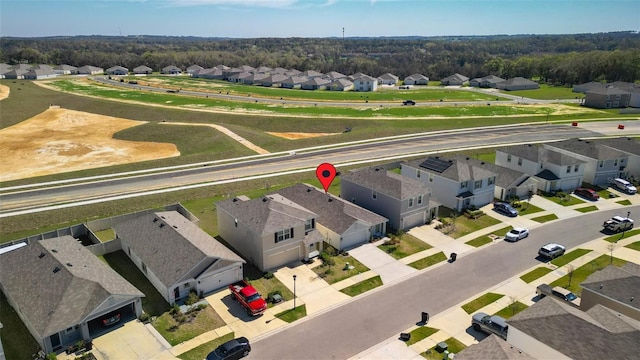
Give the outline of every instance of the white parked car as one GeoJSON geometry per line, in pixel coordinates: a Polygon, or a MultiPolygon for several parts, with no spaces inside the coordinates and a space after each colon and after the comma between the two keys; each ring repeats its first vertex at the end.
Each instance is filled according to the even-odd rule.
{"type": "Polygon", "coordinates": [[[519,240],[523,239],[529,236],[529,230],[525,228],[521,228],[517,227],[511,230],[505,235],[505,239],[506,241],[515,242],[519,240]]]}

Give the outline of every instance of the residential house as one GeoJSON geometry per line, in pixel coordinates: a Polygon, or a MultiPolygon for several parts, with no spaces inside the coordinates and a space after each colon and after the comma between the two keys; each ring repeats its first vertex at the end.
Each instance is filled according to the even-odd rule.
{"type": "Polygon", "coordinates": [[[304,71],[296,75],[307,77],[308,79],[319,77],[323,77],[323,74],[317,71],[311,70],[306,70],[308,71],[304,71]]]}
{"type": "Polygon", "coordinates": [[[304,82],[300,84],[300,88],[304,90],[323,90],[327,88],[331,81],[327,79],[319,77],[313,77],[304,82]]]}
{"type": "Polygon", "coordinates": [[[510,91],[520,90],[539,89],[539,83],[535,82],[522,77],[516,77],[497,83],[496,86],[498,89],[510,91]]]}
{"type": "Polygon", "coordinates": [[[627,177],[629,173],[628,166],[628,156],[626,152],[618,150],[597,141],[585,140],[575,138],[561,141],[546,143],[544,147],[569,155],[585,162],[584,176],[583,181],[590,184],[606,187],[611,180],[618,177],[627,177]]]}
{"type": "Polygon", "coordinates": [[[301,88],[302,84],[309,80],[305,77],[297,76],[289,76],[289,77],[281,82],[281,87],[289,89],[297,89],[301,88]]]}
{"type": "Polygon", "coordinates": [[[90,340],[105,329],[101,321],[111,314],[120,314],[122,322],[139,317],[142,313],[141,298],[145,295],[94,255],[77,240],[68,235],[59,237],[33,241],[28,245],[0,255],[0,287],[8,301],[41,348],[47,353],[58,352],[80,340],[90,340]]]}
{"type": "Polygon", "coordinates": [[[69,65],[63,64],[64,65],[55,66],[53,69],[54,73],[60,75],[64,75],[77,74],[77,67],[69,65]]]}
{"type": "Polygon", "coordinates": [[[272,71],[273,69],[269,67],[263,66],[262,66],[255,69],[254,72],[260,74],[265,74],[269,75],[272,71]]]}
{"type": "Polygon", "coordinates": [[[24,75],[28,73],[30,71],[28,70],[18,69],[14,69],[12,70],[8,70],[10,71],[4,73],[3,76],[6,79],[24,79],[24,75]]]}
{"type": "Polygon", "coordinates": [[[476,344],[473,344],[459,352],[455,354],[455,360],[484,360],[535,360],[537,359],[519,349],[516,348],[493,333],[476,344]]]}
{"type": "Polygon", "coordinates": [[[269,77],[269,75],[262,73],[250,73],[250,75],[242,78],[242,82],[246,85],[261,85],[263,79],[265,79],[269,77]]]}
{"type": "Polygon", "coordinates": [[[204,69],[205,68],[199,65],[195,64],[190,66],[186,69],[187,74],[188,74],[192,76],[200,71],[204,69]]]}
{"type": "Polygon", "coordinates": [[[597,82],[593,81],[591,82],[575,85],[573,86],[572,91],[577,93],[581,93],[585,94],[590,91],[598,90],[606,88],[607,84],[601,82],[597,82]]]}
{"type": "Polygon", "coordinates": [[[267,87],[280,87],[282,82],[288,79],[288,76],[285,75],[281,73],[280,74],[276,73],[274,73],[261,80],[261,85],[267,87]]]}
{"type": "Polygon", "coordinates": [[[223,71],[222,69],[214,68],[209,68],[207,69],[203,69],[196,72],[192,74],[192,77],[196,78],[215,79],[223,79],[223,71]]]}
{"type": "Polygon", "coordinates": [[[122,249],[153,285],[168,303],[172,305],[179,300],[187,298],[191,292],[202,295],[226,286],[243,278],[243,268],[244,260],[176,211],[160,211],[142,215],[114,225],[113,228],[122,245],[122,249]]]}
{"type": "Polygon", "coordinates": [[[449,208],[459,212],[471,207],[481,207],[492,202],[494,197],[496,176],[494,172],[479,166],[469,159],[462,156],[450,159],[433,156],[426,159],[408,161],[401,164],[401,174],[406,177],[419,180],[432,190],[431,199],[449,208]]]}
{"type": "Polygon", "coordinates": [[[378,84],[377,79],[367,75],[363,75],[353,79],[354,86],[353,90],[358,91],[367,92],[376,91],[378,84]]]}
{"type": "Polygon", "coordinates": [[[241,66],[236,69],[238,69],[242,72],[255,72],[256,70],[255,68],[248,65],[241,65],[241,66]]]}
{"type": "Polygon", "coordinates": [[[301,76],[302,72],[296,69],[290,69],[285,72],[285,75],[294,77],[295,76],[301,76]]]}
{"type": "Polygon", "coordinates": [[[534,177],[537,182],[537,188],[528,189],[534,192],[538,190],[547,192],[556,191],[570,191],[581,186],[584,179],[584,175],[586,168],[586,161],[580,159],[572,155],[539,145],[531,144],[524,144],[497,149],[495,163],[497,165],[520,171],[534,177]]]}
{"type": "Polygon", "coordinates": [[[546,296],[526,309],[510,318],[507,322],[509,327],[507,341],[511,345],[538,359],[626,359],[635,359],[640,351],[640,322],[601,305],[596,305],[585,312],[574,307],[546,296]]]}
{"type": "Polygon", "coordinates": [[[150,67],[142,65],[140,66],[138,66],[133,69],[133,73],[136,75],[147,75],[152,74],[153,71],[150,67]]]}
{"type": "Polygon", "coordinates": [[[622,171],[621,176],[625,178],[632,177],[640,177],[640,143],[633,138],[629,137],[620,137],[616,138],[605,138],[593,140],[601,144],[623,152],[628,156],[626,167],[622,171]]]}
{"type": "Polygon", "coordinates": [[[296,203],[278,194],[274,194],[258,198],[252,199],[243,196],[225,200],[216,203],[219,234],[227,243],[262,271],[268,271],[291,263],[309,258],[322,249],[323,236],[316,229],[316,214],[296,203]]]}
{"type": "Polygon", "coordinates": [[[174,65],[168,65],[170,66],[163,67],[161,70],[161,74],[165,74],[178,75],[182,74],[182,69],[174,65]]]}
{"type": "Polygon", "coordinates": [[[271,72],[273,74],[281,74],[286,75],[288,69],[287,69],[280,67],[275,67],[277,68],[273,68],[271,72]]]}
{"type": "Polygon", "coordinates": [[[393,74],[389,73],[385,73],[377,78],[378,84],[381,85],[394,85],[399,81],[399,77],[393,74]]]}
{"type": "Polygon", "coordinates": [[[121,66],[115,66],[107,69],[105,72],[108,75],[118,75],[123,76],[128,74],[129,72],[130,71],[126,68],[121,66]]]}
{"type": "Polygon", "coordinates": [[[448,76],[441,80],[441,85],[446,86],[462,86],[468,83],[469,79],[469,78],[463,75],[456,73],[455,74],[448,76]]]}
{"type": "Polygon", "coordinates": [[[332,71],[327,73],[323,76],[333,81],[333,80],[344,79],[342,78],[347,78],[347,76],[341,73],[334,71],[332,71]]]}
{"type": "Polygon", "coordinates": [[[317,215],[316,222],[316,229],[321,234],[325,241],[338,250],[345,250],[370,241],[374,239],[383,237],[386,233],[386,218],[343,199],[306,184],[298,184],[279,190],[277,193],[299,205],[303,206],[317,215]]]}
{"type": "Polygon", "coordinates": [[[624,108],[629,106],[631,98],[631,94],[629,91],[610,86],[599,89],[593,89],[587,92],[584,98],[583,105],[592,108],[606,109],[609,108],[624,108]]]}
{"type": "Polygon", "coordinates": [[[418,181],[378,167],[370,167],[351,171],[340,176],[341,184],[341,198],[351,202],[385,217],[389,219],[389,227],[394,230],[407,230],[413,227],[422,225],[428,222],[437,215],[437,204],[431,202],[432,194],[430,188],[418,181]]]}
{"type": "Polygon", "coordinates": [[[469,86],[473,87],[486,88],[496,88],[498,83],[505,81],[505,79],[493,75],[489,75],[481,78],[475,78],[471,80],[470,79],[469,86]]]}
{"type": "Polygon", "coordinates": [[[50,78],[58,76],[53,72],[52,68],[35,68],[30,70],[26,73],[23,76],[24,79],[34,80],[50,78]]]}
{"type": "Polygon", "coordinates": [[[417,73],[406,77],[403,81],[404,85],[428,85],[429,79],[428,77],[422,74],[417,73]]]}
{"type": "Polygon", "coordinates": [[[582,287],[580,309],[586,311],[599,304],[636,320],[640,322],[640,305],[638,299],[640,299],[640,265],[630,262],[620,267],[611,265],[601,270],[595,272],[585,279],[580,285],[582,287]]]}
{"type": "Polygon", "coordinates": [[[535,194],[539,186],[539,181],[534,177],[522,171],[499,165],[468,157],[464,157],[464,161],[489,171],[496,175],[494,193],[494,198],[505,201],[515,197],[520,198],[528,198],[530,195],[535,194]]]}
{"type": "Polygon", "coordinates": [[[359,77],[366,75],[367,74],[365,74],[361,72],[358,72],[354,74],[348,76],[348,80],[349,79],[352,81],[359,77]]]}
{"type": "Polygon", "coordinates": [[[249,72],[238,72],[240,73],[235,73],[231,74],[226,78],[228,82],[240,83],[244,83],[244,79],[254,76],[252,75],[255,75],[249,72]]]}
{"type": "Polygon", "coordinates": [[[12,69],[15,70],[24,70],[26,71],[31,70],[35,67],[33,65],[20,63],[21,64],[16,64],[12,66],[12,69]]]}
{"type": "Polygon", "coordinates": [[[326,89],[333,91],[346,91],[353,90],[354,87],[354,83],[346,78],[339,78],[341,79],[333,80],[326,89]]]}
{"type": "Polygon", "coordinates": [[[5,63],[0,63],[0,79],[4,78],[4,74],[13,70],[12,66],[9,65],[5,63]]]}
{"type": "Polygon", "coordinates": [[[84,75],[93,75],[102,74],[104,73],[104,69],[99,67],[89,65],[85,65],[77,69],[77,74],[84,75]]]}

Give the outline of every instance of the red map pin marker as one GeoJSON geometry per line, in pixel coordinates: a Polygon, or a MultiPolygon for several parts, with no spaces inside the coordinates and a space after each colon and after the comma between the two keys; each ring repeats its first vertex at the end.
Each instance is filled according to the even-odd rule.
{"type": "Polygon", "coordinates": [[[325,192],[328,192],[328,189],[335,177],[337,173],[336,169],[332,164],[328,163],[322,163],[317,167],[316,171],[316,175],[318,179],[324,188],[325,192]]]}

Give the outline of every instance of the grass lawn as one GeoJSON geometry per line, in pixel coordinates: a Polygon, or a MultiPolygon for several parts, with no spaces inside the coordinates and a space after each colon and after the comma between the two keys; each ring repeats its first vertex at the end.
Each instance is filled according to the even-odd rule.
{"type": "Polygon", "coordinates": [[[631,202],[627,199],[623,199],[625,200],[617,201],[616,203],[621,205],[625,205],[626,206],[631,205],[631,202]]]}
{"type": "Polygon", "coordinates": [[[455,226],[444,227],[441,231],[455,239],[490,226],[500,223],[500,221],[489,216],[481,216],[476,219],[471,219],[463,215],[457,216],[454,221],[455,226]]]}
{"type": "Polygon", "coordinates": [[[558,218],[554,213],[538,217],[532,218],[531,220],[541,223],[542,223],[558,219],[558,218]]]}
{"type": "Polygon", "coordinates": [[[306,316],[307,315],[306,310],[306,305],[302,304],[304,305],[297,306],[293,309],[287,310],[277,314],[274,316],[288,323],[290,323],[306,316]]]}
{"type": "MultiPolygon", "coordinates": [[[[265,277],[265,273],[262,272],[254,266],[250,264],[245,264],[244,269],[244,276],[249,279],[250,284],[266,299],[271,292],[279,291],[284,301],[293,299],[293,294],[291,290],[280,281],[277,277],[273,276],[269,278],[265,277]]],[[[268,307],[275,306],[271,302],[267,302],[268,307]]],[[[294,282],[292,278],[290,282],[294,282]]]]}
{"type": "Polygon", "coordinates": [[[505,296],[502,294],[498,294],[489,292],[463,305],[462,304],[462,308],[469,314],[473,313],[482,308],[498,300],[505,296]]]}
{"type": "Polygon", "coordinates": [[[138,289],[146,295],[142,299],[142,307],[145,312],[152,316],[159,316],[170,309],[169,305],[156,289],[143,274],[133,263],[122,250],[104,255],[104,258],[110,267],[112,268],[138,289]]]}
{"type": "Polygon", "coordinates": [[[115,239],[115,232],[113,229],[109,228],[109,229],[102,230],[97,232],[95,232],[96,237],[102,242],[110,241],[115,239]]]}
{"type": "Polygon", "coordinates": [[[409,340],[405,342],[407,346],[414,344],[434,334],[440,330],[438,329],[425,326],[422,326],[415,329],[410,332],[411,336],[409,340]]]}
{"type": "Polygon", "coordinates": [[[553,271],[552,269],[545,267],[539,267],[521,276],[520,279],[521,279],[527,283],[529,283],[553,271]]]}
{"type": "Polygon", "coordinates": [[[312,269],[316,274],[324,279],[328,284],[333,284],[350,277],[370,270],[366,266],[361,263],[351,256],[336,255],[331,257],[336,263],[333,265],[321,265],[312,269]],[[345,269],[346,263],[347,263],[355,268],[346,270],[345,269]]]}
{"type": "Polygon", "coordinates": [[[505,318],[503,319],[508,319],[513,316],[526,309],[528,306],[518,301],[515,302],[507,306],[496,313],[493,315],[496,315],[505,318]]]}
{"type": "Polygon", "coordinates": [[[211,306],[207,307],[195,313],[196,315],[193,320],[180,324],[175,320],[169,312],[166,312],[156,319],[151,323],[156,330],[172,345],[176,345],[184,341],[189,340],[201,334],[225,325],[224,321],[216,313],[211,306]]]}
{"type": "Polygon", "coordinates": [[[640,234],[640,229],[634,229],[636,230],[627,231],[623,233],[618,233],[604,238],[604,240],[612,243],[623,239],[626,238],[640,234]]]}
{"type": "Polygon", "coordinates": [[[408,265],[418,270],[421,270],[428,267],[438,263],[446,260],[447,258],[443,252],[440,252],[424,258],[416,261],[409,264],[408,265]]]}
{"type": "Polygon", "coordinates": [[[466,242],[465,244],[476,247],[479,247],[489,243],[493,241],[490,237],[489,235],[493,235],[501,237],[504,237],[508,231],[510,231],[513,227],[509,226],[498,230],[489,234],[480,236],[476,238],[466,242]]]}
{"type": "Polygon", "coordinates": [[[339,291],[352,297],[360,294],[375,288],[384,285],[379,275],[350,286],[339,291]]]}
{"type": "Polygon", "coordinates": [[[640,241],[639,241],[632,243],[625,246],[627,248],[634,249],[632,250],[640,251],[640,241]]]}
{"type": "Polygon", "coordinates": [[[571,87],[557,86],[553,86],[542,84],[539,89],[526,90],[508,91],[507,93],[511,95],[520,96],[536,99],[544,100],[567,99],[573,99],[577,97],[584,97],[584,94],[578,94],[573,92],[571,87]]]}
{"type": "Polygon", "coordinates": [[[577,211],[584,213],[595,211],[599,210],[598,209],[595,205],[590,205],[592,206],[583,207],[574,209],[577,211]]]}
{"type": "Polygon", "coordinates": [[[555,259],[550,261],[553,264],[559,267],[563,266],[580,257],[592,251],[593,250],[583,249],[576,249],[559,257],[555,259]]]}
{"type": "Polygon", "coordinates": [[[519,215],[524,215],[531,214],[543,211],[543,209],[536,206],[525,201],[521,201],[523,202],[520,202],[520,206],[517,208],[519,215]]]}
{"type": "MultiPolygon", "coordinates": [[[[467,346],[462,343],[454,338],[449,338],[443,341],[447,344],[449,353],[453,353],[454,354],[464,350],[467,346]]],[[[436,351],[435,346],[420,354],[422,356],[427,359],[432,360],[439,360],[443,359],[443,354],[436,351]]]]}
{"type": "Polygon", "coordinates": [[[40,348],[38,344],[32,336],[21,320],[18,315],[8,303],[3,293],[0,290],[0,321],[4,326],[0,331],[0,336],[4,350],[6,359],[34,359],[40,348]]]}
{"type": "Polygon", "coordinates": [[[580,283],[584,282],[587,277],[596,271],[602,269],[611,264],[619,267],[625,264],[627,261],[613,257],[612,259],[609,255],[602,255],[586,264],[575,269],[571,276],[571,283],[569,283],[569,275],[565,275],[548,285],[553,286],[560,286],[567,289],[580,297],[581,291],[580,283]]]}
{"type": "Polygon", "coordinates": [[[552,201],[556,203],[564,206],[568,206],[585,203],[586,202],[574,196],[569,195],[565,193],[565,196],[560,197],[553,195],[550,196],[546,195],[541,195],[546,199],[552,201]]]}
{"type": "Polygon", "coordinates": [[[403,233],[396,243],[383,244],[377,247],[386,252],[390,255],[396,259],[400,259],[407,256],[429,249],[433,247],[423,241],[418,239],[410,234],[403,233]]]}
{"type": "Polygon", "coordinates": [[[215,349],[220,345],[226,342],[235,338],[235,334],[232,332],[215,339],[208,342],[202,344],[192,349],[177,356],[179,359],[186,360],[200,360],[205,359],[208,354],[215,349]]]}

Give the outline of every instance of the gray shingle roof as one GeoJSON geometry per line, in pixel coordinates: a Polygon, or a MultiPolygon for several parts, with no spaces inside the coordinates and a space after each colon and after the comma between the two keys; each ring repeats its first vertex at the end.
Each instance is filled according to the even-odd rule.
{"type": "Polygon", "coordinates": [[[500,149],[502,152],[538,163],[547,163],[562,166],[572,165],[585,163],[585,162],[574,157],[545,147],[534,144],[525,144],[521,145],[516,145],[500,149]]]}
{"type": "Polygon", "coordinates": [[[640,351],[640,323],[623,315],[615,317],[606,316],[601,310],[585,312],[562,303],[546,297],[508,320],[509,328],[515,328],[569,357],[576,359],[635,359],[640,351]],[[623,329],[629,330],[624,332],[614,332],[608,329],[618,330],[623,329]]]}
{"type": "Polygon", "coordinates": [[[550,148],[556,148],[561,149],[585,156],[597,160],[606,160],[619,158],[625,155],[623,152],[604,145],[598,142],[590,140],[583,140],[575,138],[556,142],[547,143],[543,146],[550,148]]]}
{"type": "Polygon", "coordinates": [[[235,198],[221,201],[216,203],[217,207],[224,210],[257,233],[261,235],[271,234],[284,229],[296,226],[310,219],[318,217],[317,215],[297,204],[278,195],[272,195],[248,200],[242,200],[235,198]]]}
{"type": "Polygon", "coordinates": [[[499,337],[493,334],[478,343],[470,346],[455,354],[455,359],[460,360],[512,360],[534,360],[535,358],[514,347],[499,337]]]}
{"type": "MultiPolygon", "coordinates": [[[[475,159],[463,157],[457,157],[448,159],[446,158],[436,157],[447,161],[451,161],[452,165],[438,175],[455,181],[471,181],[485,179],[498,175],[484,166],[480,166],[479,162],[475,159]]],[[[416,169],[427,170],[420,167],[420,165],[424,159],[410,160],[405,164],[416,169]]]]}
{"type": "Polygon", "coordinates": [[[418,180],[405,177],[396,173],[391,172],[382,168],[370,167],[350,171],[349,173],[341,175],[341,177],[364,187],[393,198],[401,200],[422,195],[430,194],[431,191],[425,184],[418,180]]]}
{"type": "Polygon", "coordinates": [[[632,154],[636,155],[640,155],[640,143],[634,139],[629,137],[620,137],[618,138],[600,139],[596,140],[597,142],[615,149],[632,154]]]}
{"type": "MultiPolygon", "coordinates": [[[[594,292],[615,300],[627,306],[640,310],[640,271],[629,266],[624,268],[613,266],[607,266],[607,267],[592,274],[580,285],[594,292]]],[[[639,268],[640,266],[633,264],[639,268]]]]}
{"type": "Polygon", "coordinates": [[[463,160],[471,164],[485,169],[495,174],[496,178],[495,184],[502,187],[513,185],[515,181],[519,179],[525,175],[525,173],[520,171],[498,165],[473,158],[461,156],[458,156],[457,159],[463,160]]]}
{"type": "Polygon", "coordinates": [[[361,221],[373,225],[386,223],[388,219],[335,196],[334,196],[312,186],[304,184],[297,184],[280,190],[277,193],[303,206],[318,215],[316,222],[339,234],[343,233],[351,227],[356,222],[361,221]]]}
{"type": "Polygon", "coordinates": [[[236,254],[177,212],[173,211],[166,211],[143,215],[113,226],[116,233],[140,258],[162,283],[169,287],[174,284],[205,259],[219,259],[232,263],[245,261],[236,254]]]}
{"type": "Polygon", "coordinates": [[[40,335],[47,336],[80,323],[112,296],[125,297],[141,297],[145,295],[137,289],[95,256],[77,240],[70,236],[66,235],[61,237],[35,241],[27,246],[14,250],[0,256],[0,282],[3,288],[15,302],[40,335]]]}

